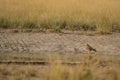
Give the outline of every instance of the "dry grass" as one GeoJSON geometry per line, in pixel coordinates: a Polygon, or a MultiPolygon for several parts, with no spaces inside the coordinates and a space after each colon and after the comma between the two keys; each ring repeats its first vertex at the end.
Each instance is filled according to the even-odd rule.
{"type": "Polygon", "coordinates": [[[50,65],[49,73],[47,74],[48,76],[46,80],[119,80],[120,78],[119,73],[120,75],[120,71],[119,69],[120,65],[119,62],[120,60],[116,58],[112,57],[105,56],[101,56],[101,57],[97,55],[93,54],[89,55],[87,55],[83,58],[82,59],[80,62],[82,61],[82,63],[75,66],[76,65],[67,66],[69,65],[62,65],[61,66],[60,61],[53,61],[51,67],[50,65]]]}
{"type": "Polygon", "coordinates": [[[43,28],[47,29],[51,28],[56,30],[54,31],[59,31],[60,29],[79,30],[96,30],[96,31],[104,33],[104,32],[108,32],[116,30],[120,30],[120,23],[119,25],[120,19],[120,4],[119,6],[120,2],[119,0],[99,0],[101,1],[93,0],[19,0],[21,1],[15,0],[0,0],[0,27],[3,28],[43,28]]]}
{"type": "Polygon", "coordinates": [[[9,65],[9,68],[7,64],[1,64],[0,67],[0,80],[37,80],[42,79],[44,72],[46,68],[43,68],[43,66],[36,66],[32,65],[34,66],[28,65],[11,65],[13,64],[9,65]]]}
{"type": "MultiPolygon", "coordinates": [[[[50,63],[50,65],[43,65],[45,66],[38,65],[34,66],[36,65],[12,65],[3,64],[5,65],[0,65],[0,75],[2,80],[6,80],[4,79],[11,80],[119,80],[120,78],[119,73],[120,75],[120,69],[119,71],[120,64],[120,60],[119,56],[110,56],[106,55],[102,56],[94,54],[89,55],[79,56],[79,60],[73,60],[73,62],[76,62],[79,64],[62,64],[60,63],[67,62],[72,62],[68,57],[71,55],[67,54],[64,57],[64,58],[57,54],[58,55],[49,55],[48,59],[50,63]],[[80,63],[78,63],[79,61],[80,63]]],[[[73,59],[75,59],[74,57],[73,59]]]]}

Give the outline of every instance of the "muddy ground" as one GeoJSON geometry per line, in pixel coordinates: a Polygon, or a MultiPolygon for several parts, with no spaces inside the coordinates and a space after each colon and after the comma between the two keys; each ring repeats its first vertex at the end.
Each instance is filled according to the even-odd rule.
{"type": "Polygon", "coordinates": [[[86,53],[85,47],[86,49],[86,44],[90,44],[92,47],[96,49],[98,54],[109,54],[116,55],[120,54],[120,33],[115,33],[107,35],[89,35],[73,34],[69,34],[51,33],[34,33],[30,32],[32,33],[0,33],[0,50],[1,52],[6,51],[26,52],[50,52],[67,53],[78,53],[82,54],[86,53]]]}

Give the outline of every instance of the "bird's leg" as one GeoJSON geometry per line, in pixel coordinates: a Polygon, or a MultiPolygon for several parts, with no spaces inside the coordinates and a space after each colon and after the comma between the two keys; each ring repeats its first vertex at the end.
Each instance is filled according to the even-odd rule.
{"type": "Polygon", "coordinates": [[[87,66],[89,66],[90,58],[90,51],[88,49],[87,53],[85,62],[87,66]]]}

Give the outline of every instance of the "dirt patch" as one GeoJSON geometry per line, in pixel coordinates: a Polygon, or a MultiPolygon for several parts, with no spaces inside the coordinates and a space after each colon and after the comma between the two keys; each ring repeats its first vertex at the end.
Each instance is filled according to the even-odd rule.
{"type": "Polygon", "coordinates": [[[74,53],[86,53],[85,46],[86,48],[86,44],[89,44],[99,52],[96,53],[103,54],[113,54],[115,55],[120,54],[120,33],[114,33],[110,35],[97,35],[91,36],[93,35],[87,35],[71,34],[47,33],[0,33],[0,51],[15,51],[20,52],[24,51],[33,52],[54,52],[67,53],[65,52],[74,53]]]}

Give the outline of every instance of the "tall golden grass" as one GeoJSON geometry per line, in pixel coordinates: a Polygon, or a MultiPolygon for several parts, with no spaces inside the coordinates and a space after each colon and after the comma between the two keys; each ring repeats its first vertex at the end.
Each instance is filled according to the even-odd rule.
{"type": "Polygon", "coordinates": [[[82,29],[87,30],[95,30],[104,32],[108,32],[113,30],[117,30],[120,29],[120,7],[120,0],[79,0],[19,0],[21,1],[15,0],[0,0],[0,27],[5,28],[45,28],[50,29],[48,28],[59,29],[63,29],[78,30],[82,29]]]}
{"type": "MultiPolygon", "coordinates": [[[[50,64],[48,65],[40,66],[42,65],[16,65],[12,64],[8,66],[8,64],[0,65],[0,74],[1,78],[0,79],[5,80],[3,79],[12,80],[31,80],[29,79],[38,80],[120,80],[120,68],[119,70],[120,64],[120,60],[119,56],[115,56],[101,55],[102,56],[98,55],[92,54],[91,55],[79,56],[80,60],[78,61],[83,63],[77,64],[62,64],[63,62],[70,61],[71,60],[66,58],[71,55],[67,55],[66,54],[64,58],[57,54],[58,55],[50,56],[49,57],[48,61],[49,59],[50,64]]],[[[76,62],[75,60],[74,62],[76,62]]]]}

